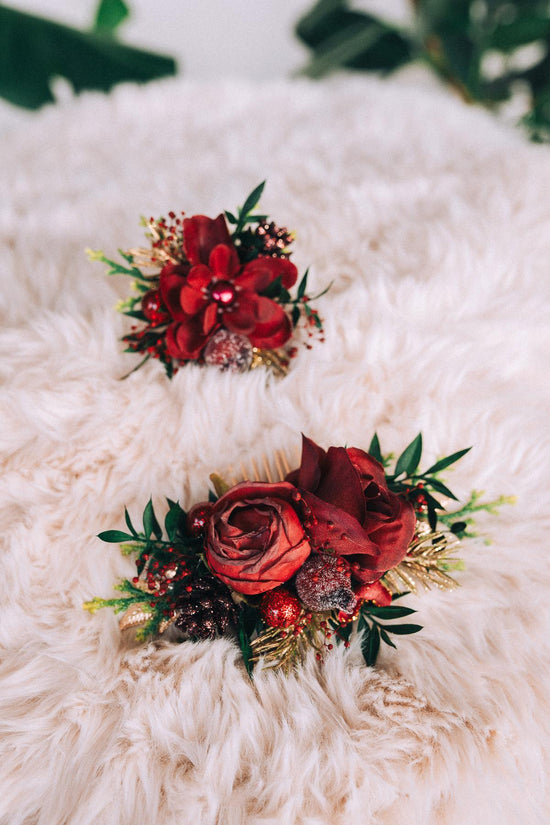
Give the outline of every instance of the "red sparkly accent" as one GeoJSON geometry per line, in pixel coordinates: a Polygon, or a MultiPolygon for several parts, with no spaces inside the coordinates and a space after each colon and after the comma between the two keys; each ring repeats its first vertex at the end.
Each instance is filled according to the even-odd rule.
{"type": "Polygon", "coordinates": [[[213,300],[224,306],[230,306],[235,301],[237,293],[235,287],[230,281],[220,280],[214,283],[210,291],[210,295],[213,300]]]}
{"type": "Polygon", "coordinates": [[[159,290],[151,290],[144,294],[141,304],[143,313],[153,326],[154,326],[169,322],[170,317],[163,304],[162,301],[159,290]]]}
{"type": "Polygon", "coordinates": [[[295,624],[299,617],[301,612],[301,607],[297,598],[284,589],[270,591],[263,596],[260,605],[260,611],[263,619],[268,626],[273,627],[287,628],[295,624]]]}
{"type": "Polygon", "coordinates": [[[212,510],[213,505],[207,501],[196,505],[190,510],[187,516],[187,530],[191,535],[196,537],[201,535],[205,532],[212,510]]]}
{"type": "Polygon", "coordinates": [[[348,614],[353,612],[356,604],[356,597],[351,587],[351,568],[345,559],[321,553],[309,557],[299,571],[296,577],[296,589],[299,597],[306,608],[315,611],[324,611],[338,609],[348,614]]]}
{"type": "Polygon", "coordinates": [[[206,364],[219,367],[222,371],[243,372],[248,370],[252,362],[252,347],[248,338],[242,335],[221,328],[210,340],[204,351],[204,359],[206,364]]]}

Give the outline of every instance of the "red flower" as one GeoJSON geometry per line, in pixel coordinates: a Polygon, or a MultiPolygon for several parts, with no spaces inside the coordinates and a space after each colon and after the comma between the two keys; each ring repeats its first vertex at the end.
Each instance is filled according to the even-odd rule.
{"type": "Polygon", "coordinates": [[[355,594],[358,600],[372,601],[378,606],[389,606],[392,601],[392,592],[379,581],[373,582],[374,583],[360,585],[355,588],[355,594]]]}
{"type": "Polygon", "coordinates": [[[282,286],[287,289],[293,286],[297,279],[297,268],[286,258],[260,257],[242,266],[230,237],[223,214],[214,219],[200,215],[183,220],[183,248],[187,261],[182,264],[167,264],[160,273],[160,290],[162,298],[174,321],[167,330],[167,349],[171,356],[183,360],[192,360],[198,357],[212,332],[222,326],[228,330],[247,336],[253,346],[261,348],[276,348],[281,346],[291,337],[291,326],[289,318],[280,305],[262,294],[273,281],[280,277],[282,286]]]}
{"type": "Polygon", "coordinates": [[[214,505],[209,519],[205,550],[206,560],[213,574],[235,591],[246,594],[257,594],[274,589],[290,579],[310,554],[311,548],[294,505],[297,492],[293,486],[285,482],[274,483],[244,482],[231,487],[214,505]]]}
{"type": "Polygon", "coordinates": [[[378,580],[385,572],[395,566],[405,557],[415,529],[415,512],[412,504],[388,490],[382,465],[363,451],[355,448],[332,447],[326,452],[309,439],[304,437],[301,464],[299,468],[288,475],[286,480],[298,487],[311,511],[307,531],[313,546],[321,551],[325,549],[348,558],[355,581],[366,584],[378,580]]]}

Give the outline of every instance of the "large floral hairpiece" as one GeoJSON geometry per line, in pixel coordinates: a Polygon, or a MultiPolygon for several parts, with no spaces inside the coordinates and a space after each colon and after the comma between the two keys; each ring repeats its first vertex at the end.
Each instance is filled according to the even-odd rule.
{"type": "Polygon", "coordinates": [[[127,532],[112,529],[98,535],[103,541],[121,543],[122,552],[136,554],[136,575],[117,586],[122,595],[109,599],[95,598],[84,606],[92,613],[106,605],[122,613],[120,629],[135,627],[141,641],[173,627],[181,639],[199,640],[232,633],[238,641],[249,673],[260,658],[267,667],[291,668],[312,647],[320,661],[336,642],[348,646],[353,629],[362,633],[362,649],[366,664],[374,665],[381,641],[395,647],[390,635],[406,635],[422,630],[418,624],[391,622],[415,613],[412,608],[393,604],[397,599],[420,586],[450,588],[458,585],[450,574],[464,566],[454,554],[461,539],[472,536],[473,514],[481,510],[493,511],[509,498],[483,503],[475,490],[461,508],[448,513],[437,495],[456,500],[439,475],[468,452],[467,448],[439,460],[423,473],[418,470],[422,449],[422,437],[418,435],[397,460],[393,472],[388,471],[390,457],[384,459],[376,434],[367,452],[356,448],[331,447],[326,451],[304,436],[300,466],[291,472],[284,453],[275,454],[275,472],[264,459],[265,479],[246,480],[230,485],[217,474],[210,476],[216,492],[186,513],[177,502],[169,500],[162,531],[150,499],[143,514],[143,529],[138,532],[125,509],[127,532]]]}
{"type": "Polygon", "coordinates": [[[293,235],[255,211],[266,182],[255,188],[235,214],[227,211],[214,219],[201,215],[187,217],[170,212],[167,217],[144,221],[151,247],[119,251],[127,264],[121,264],[106,257],[102,251],[89,251],[89,258],[106,263],[110,268],[109,274],[122,274],[133,278],[134,293],[118,306],[119,311],[138,322],[122,339],[127,345],[126,351],[144,356],[133,372],[153,356],[162,363],[169,378],[184,364],[195,362],[239,372],[263,365],[283,374],[297,349],[288,345],[301,319],[310,339],[315,331],[322,337],[322,321],[306,295],[308,271],[302,276],[294,296],[289,291],[298,283],[298,270],[290,260],[293,235]]]}

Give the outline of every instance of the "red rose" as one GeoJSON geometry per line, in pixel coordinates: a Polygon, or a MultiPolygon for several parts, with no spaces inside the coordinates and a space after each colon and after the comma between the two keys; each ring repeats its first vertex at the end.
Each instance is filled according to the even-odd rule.
{"type": "Polygon", "coordinates": [[[160,291],[163,301],[174,321],[167,330],[166,340],[168,352],[176,359],[188,360],[197,359],[212,333],[221,326],[231,331],[247,336],[252,345],[261,348],[278,348],[290,338],[292,331],[289,316],[278,303],[261,294],[279,277],[285,290],[292,287],[297,279],[297,269],[288,259],[261,256],[243,266],[227,229],[224,216],[220,215],[214,220],[202,215],[183,220],[183,251],[187,260],[181,264],[167,263],[160,273],[160,291]]]}
{"type": "Polygon", "coordinates": [[[388,570],[395,566],[405,557],[415,529],[415,513],[411,503],[389,491],[382,465],[364,451],[354,448],[332,447],[326,452],[309,439],[304,437],[301,464],[299,468],[288,475],[287,480],[298,488],[311,512],[308,521],[308,533],[313,547],[320,550],[326,549],[347,557],[355,580],[360,583],[369,583],[377,580],[388,570]]]}
{"type": "Polygon", "coordinates": [[[297,490],[287,482],[271,483],[242,482],[233,487],[215,503],[209,521],[205,548],[206,560],[212,572],[222,581],[235,591],[249,595],[261,593],[276,588],[291,578],[310,554],[311,548],[298,514],[294,506],[297,490]]]}

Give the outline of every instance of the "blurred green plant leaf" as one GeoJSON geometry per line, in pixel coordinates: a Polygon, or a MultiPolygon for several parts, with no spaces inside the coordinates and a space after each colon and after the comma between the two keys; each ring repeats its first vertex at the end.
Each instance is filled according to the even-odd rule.
{"type": "Polygon", "coordinates": [[[96,31],[112,32],[129,16],[130,12],[126,3],[121,0],[100,0],[96,13],[94,27],[96,31]]]}
{"type": "Polygon", "coordinates": [[[300,20],[297,27],[298,36],[313,50],[313,56],[304,73],[311,77],[319,77],[336,67],[342,67],[375,71],[391,71],[410,60],[411,54],[409,41],[394,27],[368,14],[346,9],[344,0],[320,0],[308,15],[300,20]]]}
{"type": "Polygon", "coordinates": [[[350,0],[319,0],[297,24],[296,34],[311,50],[311,60],[302,72],[316,79],[341,68],[389,73],[412,61],[422,61],[467,102],[478,102],[495,111],[521,91],[530,103],[529,110],[521,121],[535,140],[550,140],[550,3],[546,0],[410,0],[413,13],[411,24],[405,29],[377,16],[352,9],[350,0]]]}
{"type": "Polygon", "coordinates": [[[51,80],[60,76],[69,80],[77,93],[85,89],[110,90],[116,83],[128,81],[143,82],[176,73],[176,62],[171,58],[124,45],[116,41],[112,35],[94,31],[81,31],[50,20],[0,6],[0,95],[16,105],[34,109],[54,100],[51,88],[51,80]]]}
{"type": "Polygon", "coordinates": [[[535,10],[523,14],[519,14],[513,22],[506,23],[495,26],[490,36],[490,44],[493,49],[508,51],[533,42],[542,38],[547,39],[550,35],[550,18],[535,10]]]}

